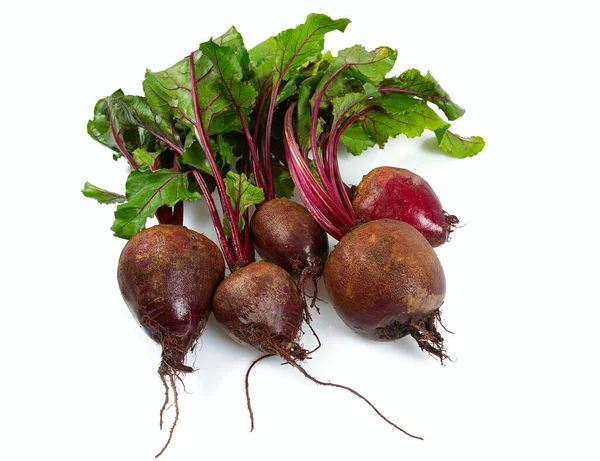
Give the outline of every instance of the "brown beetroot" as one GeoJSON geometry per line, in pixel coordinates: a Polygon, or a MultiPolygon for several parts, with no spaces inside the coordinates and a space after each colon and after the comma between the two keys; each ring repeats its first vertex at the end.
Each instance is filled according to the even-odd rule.
{"type": "Polygon", "coordinates": [[[204,330],[211,311],[211,304],[214,290],[224,277],[224,261],[221,252],[213,242],[203,235],[178,225],[158,225],[137,233],[125,246],[120,257],[118,269],[118,282],[123,297],[130,310],[143,329],[151,338],[162,346],[162,359],[158,371],[166,390],[165,401],[160,413],[160,421],[162,429],[162,414],[168,403],[168,380],[174,394],[176,415],[166,444],[157,456],[161,454],[169,443],[178,417],[177,393],[174,380],[179,374],[194,371],[184,364],[184,358],[204,330]]]}
{"type": "MultiPolygon", "coordinates": [[[[328,253],[328,237],[326,232],[319,226],[305,207],[291,200],[279,198],[264,202],[258,208],[252,217],[250,226],[255,249],[262,258],[279,266],[291,273],[299,276],[299,288],[304,291],[309,281],[313,281],[314,293],[311,304],[315,307],[317,296],[317,283],[322,274],[324,262],[328,253]]],[[[307,320],[311,319],[307,310],[307,320]]]]}
{"type": "Polygon", "coordinates": [[[236,342],[266,353],[274,353],[299,359],[305,359],[306,353],[297,343],[303,319],[305,301],[294,280],[283,268],[266,261],[259,261],[240,268],[228,276],[218,287],[214,297],[213,306],[215,319],[236,342]]]}
{"type": "Polygon", "coordinates": [[[446,357],[442,344],[443,340],[435,325],[446,292],[446,282],[442,267],[432,247],[422,235],[410,225],[399,221],[385,219],[362,224],[343,237],[330,254],[325,267],[324,280],[332,302],[337,312],[346,324],[361,336],[382,341],[392,341],[410,334],[417,340],[421,348],[442,359],[446,357]]]}
{"type": "Polygon", "coordinates": [[[439,199],[429,184],[421,177],[405,169],[385,166],[376,168],[365,175],[357,187],[352,200],[352,205],[358,218],[364,221],[370,221],[387,218],[394,219],[410,224],[423,234],[434,248],[448,242],[451,229],[459,223],[455,215],[450,215],[443,210],[439,199]]]}

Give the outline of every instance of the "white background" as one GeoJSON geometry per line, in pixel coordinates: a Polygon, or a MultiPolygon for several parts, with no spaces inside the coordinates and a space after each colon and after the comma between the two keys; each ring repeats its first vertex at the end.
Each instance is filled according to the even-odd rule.
{"type": "MultiPolygon", "coordinates": [[[[79,193],[85,181],[122,192],[127,168],[87,136],[85,126],[96,100],[119,88],[139,95],[145,69],[161,70],[235,23],[249,46],[303,21],[309,12],[353,19],[345,34],[331,33],[325,47],[335,50],[360,42],[370,49],[384,44],[399,49],[396,72],[412,67],[430,71],[468,113],[453,126],[459,134],[484,136],[488,147],[475,159],[455,160],[433,150],[430,134],[414,140],[397,139],[380,152],[375,149],[358,158],[341,157],[343,177],[353,184],[376,165],[401,165],[425,177],[441,197],[444,207],[466,223],[438,253],[447,274],[448,293],[444,307],[445,324],[457,334],[446,336],[447,349],[456,362],[442,367],[408,339],[386,344],[363,340],[346,328],[327,304],[313,323],[325,345],[305,367],[317,377],[353,386],[370,398],[393,420],[426,440],[412,441],[380,421],[365,404],[340,390],[318,387],[273,358],[256,367],[251,382],[257,429],[250,435],[243,390],[244,370],[258,354],[231,342],[211,320],[192,361],[199,370],[185,379],[188,394],[181,393],[181,419],[164,459],[314,460],[395,459],[420,460],[597,459],[598,402],[598,261],[599,73],[597,69],[599,34],[591,2],[448,2],[351,2],[327,7],[323,1],[281,2],[106,2],[2,2],[0,13],[0,130],[2,142],[2,227],[0,432],[2,460],[151,460],[167,436],[158,430],[158,413],[164,393],[156,372],[160,350],[137,326],[120,297],[115,275],[118,256],[125,242],[111,235],[112,208],[94,203],[79,193]]],[[[186,207],[186,225],[214,237],[201,202],[186,207]]]]}

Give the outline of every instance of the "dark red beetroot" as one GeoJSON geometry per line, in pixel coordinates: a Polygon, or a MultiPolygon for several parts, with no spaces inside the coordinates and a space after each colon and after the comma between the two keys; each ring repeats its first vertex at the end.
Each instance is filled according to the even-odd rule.
{"type": "Polygon", "coordinates": [[[161,411],[161,429],[162,425],[162,414],[168,402],[168,378],[174,393],[176,416],[166,445],[157,456],[162,453],[170,441],[178,417],[177,396],[175,380],[182,373],[194,371],[184,364],[184,358],[204,330],[211,311],[211,304],[214,291],[224,276],[224,261],[221,252],[213,242],[203,235],[178,225],[158,225],[137,233],[125,246],[120,257],[118,269],[118,282],[123,298],[134,316],[148,335],[162,346],[162,359],[158,371],[166,390],[165,403],[161,411]]]}
{"type": "Polygon", "coordinates": [[[290,273],[299,275],[299,287],[303,292],[309,280],[313,281],[315,290],[312,300],[314,306],[316,301],[317,291],[317,281],[322,276],[323,267],[328,251],[328,237],[326,232],[319,226],[305,207],[291,200],[279,198],[264,202],[259,206],[252,217],[250,225],[254,246],[258,253],[262,258],[283,268],[290,273]]]}
{"type": "Polygon", "coordinates": [[[343,238],[330,254],[324,271],[324,281],[336,311],[348,326],[362,336],[379,341],[393,341],[410,334],[417,340],[421,348],[440,358],[445,358],[441,336],[434,325],[444,299],[446,288],[445,276],[439,260],[432,247],[419,232],[409,225],[399,221],[384,219],[363,224],[354,229],[343,238]]]}
{"type": "Polygon", "coordinates": [[[386,166],[373,169],[364,177],[357,187],[352,200],[352,205],[358,218],[364,221],[371,221],[384,218],[395,219],[410,224],[423,234],[434,248],[448,242],[451,229],[459,223],[455,215],[450,215],[443,210],[439,199],[431,187],[424,179],[408,170],[400,168],[386,166]]]}

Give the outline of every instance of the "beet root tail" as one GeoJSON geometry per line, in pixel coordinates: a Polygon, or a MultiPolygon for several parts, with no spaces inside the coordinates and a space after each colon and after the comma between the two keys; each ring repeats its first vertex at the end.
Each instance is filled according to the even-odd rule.
{"type": "Polygon", "coordinates": [[[269,353],[271,354],[266,354],[253,361],[249,367],[246,373],[245,378],[245,389],[247,405],[248,410],[251,424],[250,432],[253,432],[254,428],[254,415],[252,407],[251,402],[249,387],[249,379],[251,371],[256,364],[264,359],[274,356],[275,354],[269,353]]]}
{"type": "Polygon", "coordinates": [[[351,393],[365,402],[377,413],[377,415],[387,423],[399,431],[412,438],[423,440],[423,438],[412,434],[403,429],[390,420],[380,412],[381,411],[365,397],[355,390],[347,386],[330,382],[329,381],[325,382],[318,379],[311,375],[298,363],[290,355],[283,353],[278,353],[287,363],[295,368],[303,374],[306,378],[319,385],[343,389],[351,393]]]}
{"type": "MultiPolygon", "coordinates": [[[[310,308],[315,308],[320,315],[320,310],[317,305],[318,297],[318,280],[322,277],[324,268],[321,260],[317,257],[312,257],[307,260],[307,265],[299,271],[298,287],[305,296],[310,299],[310,308]],[[313,291],[312,295],[307,295],[307,289],[311,283],[313,287],[313,291]]],[[[312,318],[307,304],[305,311],[305,322],[309,324],[312,318]]]]}
{"type": "Polygon", "coordinates": [[[439,309],[427,317],[415,322],[411,322],[408,326],[408,333],[415,339],[422,350],[439,359],[441,364],[444,365],[444,360],[451,360],[447,353],[443,343],[444,340],[437,328],[438,323],[445,329],[441,321],[440,314],[439,309]]]}

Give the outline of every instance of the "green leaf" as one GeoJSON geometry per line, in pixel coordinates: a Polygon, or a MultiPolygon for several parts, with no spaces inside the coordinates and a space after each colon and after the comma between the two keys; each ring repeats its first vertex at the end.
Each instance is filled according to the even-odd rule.
{"type": "Polygon", "coordinates": [[[434,131],[438,141],[439,147],[444,151],[457,158],[463,158],[475,156],[485,147],[485,142],[482,137],[476,136],[465,138],[449,131],[448,129],[451,125],[446,125],[434,131]]]}
{"type": "Polygon", "coordinates": [[[333,110],[333,114],[336,119],[348,117],[357,112],[364,109],[376,100],[380,99],[381,95],[375,86],[369,83],[365,83],[361,92],[349,93],[332,99],[333,110]]]}
{"type": "Polygon", "coordinates": [[[213,42],[222,47],[228,47],[232,49],[242,68],[244,79],[250,78],[250,60],[249,53],[244,44],[243,38],[236,28],[233,25],[229,30],[219,37],[213,40],[213,42]]]}
{"type": "Polygon", "coordinates": [[[296,95],[298,91],[297,83],[295,79],[291,79],[279,90],[276,99],[275,105],[278,106],[282,102],[296,95]]]}
{"type": "Polygon", "coordinates": [[[244,75],[248,73],[247,62],[243,63],[240,58],[240,54],[236,54],[232,48],[227,46],[221,46],[211,40],[200,45],[200,49],[208,58],[214,66],[214,71],[220,76],[219,89],[221,94],[225,95],[238,113],[245,117],[250,113],[256,101],[257,91],[248,83],[242,81],[244,75]]]}
{"type": "Polygon", "coordinates": [[[361,123],[359,122],[355,122],[346,129],[340,139],[342,143],[346,145],[349,152],[353,155],[360,155],[365,150],[372,147],[377,143],[365,132],[361,123]]]}
{"type": "Polygon", "coordinates": [[[181,150],[183,146],[179,135],[175,129],[171,120],[155,114],[151,109],[145,97],[138,96],[126,95],[119,98],[114,98],[113,110],[114,116],[118,119],[121,124],[128,124],[139,128],[162,142],[165,146],[169,146],[176,150],[181,150]]]}
{"type": "Polygon", "coordinates": [[[285,170],[278,165],[273,165],[272,171],[275,194],[276,198],[291,198],[294,193],[294,184],[289,171],[285,170]]]}
{"type": "Polygon", "coordinates": [[[410,95],[399,93],[387,93],[379,99],[378,104],[385,109],[386,112],[393,114],[403,114],[414,110],[423,105],[422,100],[410,95]]]}
{"type": "MultiPolygon", "coordinates": [[[[227,195],[230,199],[233,209],[239,220],[238,225],[240,230],[243,230],[245,226],[245,221],[243,217],[244,212],[252,205],[257,205],[264,201],[264,191],[260,188],[252,184],[250,180],[244,173],[240,174],[229,171],[224,179],[227,195]]],[[[224,223],[227,227],[226,219],[224,223]]]]}
{"type": "Polygon", "coordinates": [[[277,44],[277,49],[275,57],[275,68],[283,80],[288,80],[305,61],[318,60],[323,49],[324,45],[324,37],[326,33],[337,30],[343,32],[350,21],[345,18],[334,20],[327,16],[322,14],[309,14],[305,23],[300,25],[293,29],[289,29],[282,32],[275,37],[277,44]]]}
{"type": "MultiPolygon", "coordinates": [[[[324,74],[323,79],[319,87],[320,88],[333,78],[340,80],[356,79],[363,83],[379,84],[393,67],[396,61],[397,53],[394,49],[387,47],[380,47],[370,51],[366,50],[362,45],[356,45],[355,46],[341,50],[328,68],[324,74]]],[[[338,96],[340,85],[329,88],[327,94],[331,96],[338,96]],[[337,92],[334,88],[338,88],[337,92]]]]}
{"type": "Polygon", "coordinates": [[[160,152],[149,152],[143,149],[138,148],[132,152],[133,157],[138,166],[138,169],[141,170],[153,169],[155,164],[156,160],[160,154],[160,152]]]}
{"type": "Polygon", "coordinates": [[[420,136],[425,129],[433,131],[446,125],[446,122],[439,117],[425,102],[422,102],[411,111],[400,113],[390,113],[383,110],[378,110],[370,112],[364,116],[364,128],[366,133],[382,148],[388,139],[403,134],[410,138],[420,136]]]}
{"type": "Polygon", "coordinates": [[[107,100],[110,100],[111,97],[118,97],[123,95],[123,91],[120,88],[107,98],[100,99],[96,104],[94,108],[94,118],[88,121],[87,128],[88,134],[94,139],[117,153],[117,158],[121,155],[118,149],[113,135],[111,129],[108,104],[107,100]]]}
{"type": "Polygon", "coordinates": [[[213,152],[216,154],[218,160],[220,161],[221,167],[229,167],[232,165],[234,154],[234,147],[225,139],[223,135],[219,134],[216,139],[216,141],[212,141],[211,144],[213,152]]]}
{"type": "Polygon", "coordinates": [[[102,204],[109,204],[122,203],[126,201],[126,197],[120,194],[113,192],[108,191],[95,186],[88,182],[86,182],[81,192],[82,192],[85,197],[92,198],[98,202],[102,204]]]}
{"type": "Polygon", "coordinates": [[[424,100],[432,103],[439,107],[450,121],[454,120],[462,116],[466,111],[451,100],[449,95],[438,83],[429,72],[424,76],[416,69],[409,69],[401,74],[400,76],[385,80],[381,86],[384,87],[400,89],[415,95],[424,100]]]}
{"type": "Polygon", "coordinates": [[[253,73],[252,82],[256,90],[260,93],[266,90],[266,87],[271,83],[274,72],[275,64],[275,57],[277,49],[277,42],[274,37],[271,37],[249,50],[250,63],[253,69],[253,73]]]}
{"type": "Polygon", "coordinates": [[[101,99],[96,104],[94,110],[94,118],[88,122],[87,127],[88,134],[95,140],[114,151],[113,158],[116,160],[123,155],[119,147],[118,143],[122,141],[122,145],[129,151],[142,146],[139,130],[136,127],[128,126],[116,117],[114,109],[115,101],[119,99],[123,96],[123,92],[119,89],[109,96],[101,99]],[[115,137],[115,133],[119,137],[118,141],[115,137]]]}
{"type": "Polygon", "coordinates": [[[204,151],[197,140],[191,132],[186,137],[183,155],[181,157],[181,161],[182,163],[193,167],[206,174],[213,175],[209,162],[204,151]]]}
{"type": "Polygon", "coordinates": [[[239,128],[239,121],[236,114],[231,109],[231,103],[227,98],[221,95],[219,86],[221,78],[214,70],[213,62],[200,51],[195,51],[191,60],[188,56],[164,71],[155,72],[147,71],[143,86],[147,101],[153,112],[167,120],[174,118],[180,121],[189,128],[197,129],[201,126],[207,131],[213,132],[213,124],[217,133],[239,128]],[[192,68],[196,82],[192,83],[192,68]]]}
{"type": "Polygon", "coordinates": [[[200,194],[189,190],[188,173],[177,172],[169,169],[161,169],[154,172],[148,170],[144,171],[135,170],[130,173],[126,183],[126,192],[127,202],[118,206],[115,215],[115,220],[111,228],[115,236],[128,239],[145,228],[146,220],[154,215],[159,207],[164,205],[171,206],[182,200],[195,200],[200,198],[200,194]]]}
{"type": "Polygon", "coordinates": [[[303,64],[301,73],[303,77],[308,77],[316,75],[322,72],[331,65],[335,58],[330,51],[326,51],[317,61],[308,61],[303,64]]]}

